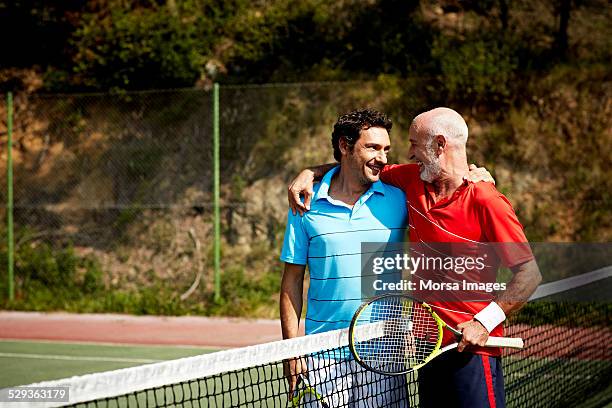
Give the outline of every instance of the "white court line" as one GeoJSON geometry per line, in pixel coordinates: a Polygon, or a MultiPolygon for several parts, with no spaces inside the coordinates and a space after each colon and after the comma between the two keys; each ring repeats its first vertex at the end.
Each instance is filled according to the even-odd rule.
{"type": "Polygon", "coordinates": [[[16,353],[4,353],[0,352],[0,357],[15,358],[45,359],[52,360],[84,361],[113,362],[142,363],[155,363],[163,360],[145,359],[122,358],[108,357],[82,356],[54,355],[38,354],[16,353]]]}

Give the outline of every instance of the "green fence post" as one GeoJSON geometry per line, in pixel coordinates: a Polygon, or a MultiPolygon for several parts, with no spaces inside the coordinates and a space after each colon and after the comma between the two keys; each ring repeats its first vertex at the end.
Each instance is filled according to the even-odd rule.
{"type": "Polygon", "coordinates": [[[13,97],[11,91],[7,95],[7,133],[8,137],[7,144],[7,237],[8,243],[7,247],[8,269],[8,296],[10,301],[14,301],[14,248],[13,225],[13,175],[12,152],[12,138],[13,116],[13,97]]]}
{"type": "Polygon", "coordinates": [[[213,194],[214,206],[214,242],[213,246],[214,256],[214,299],[217,303],[221,299],[220,288],[220,205],[219,201],[220,193],[220,178],[219,147],[220,149],[219,136],[219,83],[213,84],[213,167],[213,180],[214,190],[213,194]]]}

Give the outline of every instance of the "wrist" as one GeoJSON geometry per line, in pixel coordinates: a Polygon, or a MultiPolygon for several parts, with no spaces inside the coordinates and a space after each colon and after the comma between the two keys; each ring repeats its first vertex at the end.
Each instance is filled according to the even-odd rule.
{"type": "Polygon", "coordinates": [[[495,302],[492,302],[474,316],[474,320],[476,320],[482,324],[489,333],[491,333],[495,327],[504,322],[506,318],[506,316],[502,308],[495,302]]]}

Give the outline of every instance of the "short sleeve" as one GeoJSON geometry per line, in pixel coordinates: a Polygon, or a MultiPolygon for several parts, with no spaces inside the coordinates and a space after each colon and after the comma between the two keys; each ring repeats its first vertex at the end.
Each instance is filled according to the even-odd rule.
{"type": "Polygon", "coordinates": [[[304,227],[304,218],[298,214],[294,215],[290,209],[288,212],[287,223],[284,237],[284,241],[280,257],[281,261],[293,264],[306,265],[307,261],[309,244],[309,239],[304,227]]]}
{"type": "Polygon", "coordinates": [[[399,188],[406,192],[415,176],[415,170],[418,176],[418,166],[415,164],[393,164],[391,165],[385,165],[381,173],[381,181],[399,188]]]}
{"type": "Polygon", "coordinates": [[[521,225],[511,204],[505,196],[499,192],[482,204],[481,209],[482,223],[487,241],[491,243],[495,243],[495,248],[496,252],[501,259],[504,266],[511,268],[531,260],[534,258],[528,242],[521,225]]]}

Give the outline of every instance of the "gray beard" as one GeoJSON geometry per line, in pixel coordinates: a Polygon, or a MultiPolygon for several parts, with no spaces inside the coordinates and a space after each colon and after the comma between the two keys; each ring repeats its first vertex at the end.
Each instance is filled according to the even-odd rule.
{"type": "Polygon", "coordinates": [[[441,172],[441,167],[439,163],[439,159],[435,155],[435,151],[428,149],[427,153],[429,157],[426,158],[431,162],[428,164],[424,164],[421,170],[420,175],[421,180],[425,182],[432,183],[440,176],[441,172]]]}

